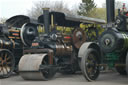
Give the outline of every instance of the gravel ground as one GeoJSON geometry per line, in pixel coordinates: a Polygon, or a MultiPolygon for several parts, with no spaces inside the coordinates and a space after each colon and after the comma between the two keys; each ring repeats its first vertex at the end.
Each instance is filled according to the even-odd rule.
{"type": "Polygon", "coordinates": [[[128,77],[126,76],[122,76],[117,73],[111,72],[104,72],[106,73],[101,73],[99,77],[96,81],[91,82],[87,82],[83,76],[83,75],[79,73],[72,75],[68,75],[56,74],[56,75],[52,80],[46,81],[28,81],[24,80],[18,75],[14,75],[9,78],[5,79],[1,79],[0,81],[0,85],[128,85],[128,77]]]}

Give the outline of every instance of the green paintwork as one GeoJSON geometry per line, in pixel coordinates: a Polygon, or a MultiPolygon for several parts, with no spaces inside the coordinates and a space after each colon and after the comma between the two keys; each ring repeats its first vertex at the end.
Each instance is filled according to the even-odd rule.
{"type": "Polygon", "coordinates": [[[107,53],[104,60],[106,61],[109,67],[109,68],[113,68],[115,66],[115,62],[119,59],[119,53],[117,52],[113,52],[111,53],[107,53]]]}

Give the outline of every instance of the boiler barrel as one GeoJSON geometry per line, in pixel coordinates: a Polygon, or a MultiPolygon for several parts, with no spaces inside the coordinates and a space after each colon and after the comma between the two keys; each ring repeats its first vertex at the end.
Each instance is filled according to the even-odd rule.
{"type": "Polygon", "coordinates": [[[119,51],[126,50],[128,47],[128,33],[124,32],[115,31],[111,30],[109,30],[105,31],[100,37],[99,40],[99,44],[101,48],[101,50],[105,51],[103,52],[108,52],[119,51]]]}
{"type": "Polygon", "coordinates": [[[15,43],[13,42],[1,39],[0,40],[0,48],[7,48],[5,49],[15,48],[15,43]]]}
{"type": "Polygon", "coordinates": [[[72,52],[73,49],[71,45],[65,46],[62,44],[56,44],[56,50],[55,55],[58,56],[70,56],[72,52]]]}

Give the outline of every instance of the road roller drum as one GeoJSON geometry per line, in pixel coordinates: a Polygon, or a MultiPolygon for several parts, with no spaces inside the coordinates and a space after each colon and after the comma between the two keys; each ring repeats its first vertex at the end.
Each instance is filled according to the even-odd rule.
{"type": "Polygon", "coordinates": [[[43,65],[48,65],[48,55],[46,54],[28,54],[24,55],[20,60],[19,65],[19,72],[22,78],[26,80],[48,80],[53,77],[56,72],[55,71],[50,69],[46,70],[45,70],[42,68],[40,68],[42,64],[43,65]]]}

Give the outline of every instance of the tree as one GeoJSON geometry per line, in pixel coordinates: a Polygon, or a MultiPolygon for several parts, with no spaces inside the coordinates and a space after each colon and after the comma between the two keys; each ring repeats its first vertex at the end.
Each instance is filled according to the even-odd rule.
{"type": "Polygon", "coordinates": [[[62,1],[58,1],[44,0],[46,1],[41,1],[37,3],[35,3],[31,10],[28,11],[28,15],[33,18],[36,18],[40,16],[40,14],[41,16],[43,12],[42,8],[50,8],[50,10],[54,11],[63,12],[67,14],[72,14],[71,10],[68,9],[66,5],[66,3],[65,5],[62,1]]]}
{"type": "Polygon", "coordinates": [[[2,23],[3,24],[6,20],[6,18],[0,18],[0,23],[2,23]]]}
{"type": "Polygon", "coordinates": [[[95,12],[94,10],[91,16],[94,18],[96,18],[106,20],[106,9],[104,8],[95,8],[95,12]]]}
{"type": "Polygon", "coordinates": [[[79,7],[78,14],[79,15],[85,16],[89,16],[91,13],[92,12],[95,10],[96,6],[96,3],[95,5],[94,0],[82,0],[82,2],[79,7]]]}

